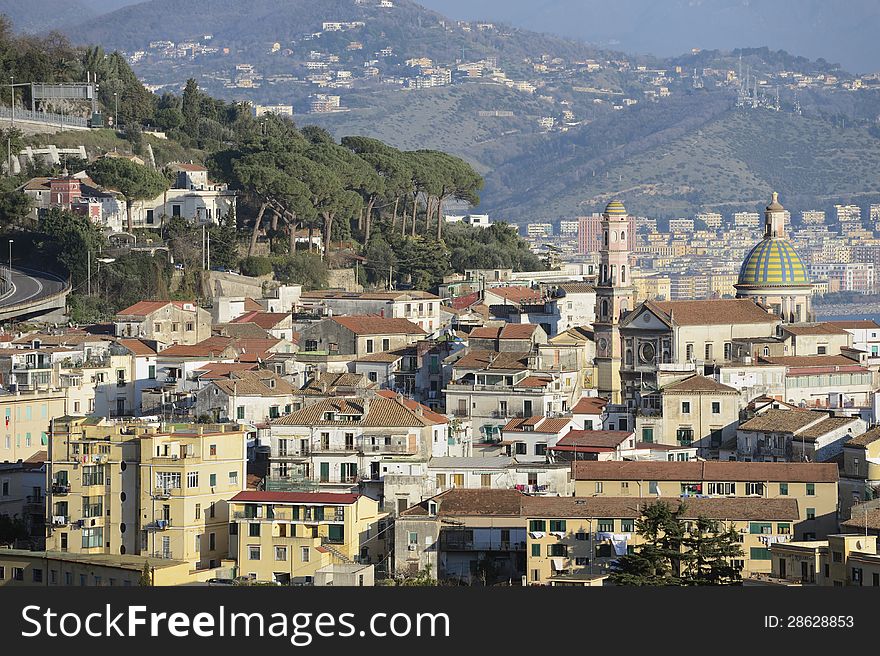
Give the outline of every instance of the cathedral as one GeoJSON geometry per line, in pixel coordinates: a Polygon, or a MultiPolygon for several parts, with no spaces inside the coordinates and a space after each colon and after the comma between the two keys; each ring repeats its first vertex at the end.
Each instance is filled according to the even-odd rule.
{"type": "Polygon", "coordinates": [[[754,300],[767,308],[787,323],[809,322],[814,320],[811,307],[812,284],[808,277],[805,265],[785,235],[784,215],[785,211],[778,199],[778,194],[774,192],[772,202],[765,208],[765,229],[763,239],[753,247],[746,257],[739,272],[736,297],[754,300]]]}

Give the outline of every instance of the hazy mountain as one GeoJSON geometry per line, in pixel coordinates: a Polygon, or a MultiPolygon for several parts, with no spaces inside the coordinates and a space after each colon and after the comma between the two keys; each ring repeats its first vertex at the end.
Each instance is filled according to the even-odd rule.
{"type": "Polygon", "coordinates": [[[660,56],[676,55],[697,48],[727,49],[764,46],[840,63],[847,69],[856,72],[880,71],[880,41],[876,37],[880,21],[880,4],[875,0],[848,0],[844,2],[830,2],[825,0],[629,0],[473,0],[423,0],[424,5],[453,17],[462,19],[500,21],[535,30],[551,32],[630,52],[650,53],[660,56]]]}

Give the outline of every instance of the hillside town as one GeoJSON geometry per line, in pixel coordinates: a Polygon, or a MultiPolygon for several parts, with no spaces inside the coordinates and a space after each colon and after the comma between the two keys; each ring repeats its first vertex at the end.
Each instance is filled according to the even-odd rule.
{"type": "MultiPolygon", "coordinates": [[[[68,321],[19,322],[0,336],[0,414],[6,421],[0,445],[0,516],[18,531],[8,549],[0,549],[0,584],[103,585],[261,584],[330,586],[369,585],[420,578],[463,585],[604,586],[619,559],[635,553],[648,540],[639,526],[652,505],[665,501],[688,524],[710,520],[733,532],[741,552],[734,565],[744,585],[879,586],[880,396],[880,325],[871,320],[817,321],[814,302],[816,291],[858,290],[855,250],[873,246],[856,210],[842,208],[840,237],[826,230],[823,215],[804,212],[798,232],[775,192],[761,215],[737,215],[723,238],[721,214],[674,220],[666,232],[629,214],[620,198],[567,228],[565,237],[580,253],[548,270],[472,269],[447,277],[434,292],[364,285],[351,275],[323,290],[215,269],[203,260],[207,299],[145,298],[118,311],[111,322],[74,325],[68,321]]],[[[216,223],[236,202],[236,193],[208,179],[206,167],[182,162],[170,168],[176,182],[160,197],[131,207],[81,172],[30,180],[22,187],[40,212],[60,205],[120,234],[173,217],[216,223]]],[[[451,218],[479,228],[489,217],[469,215],[451,218]]],[[[300,236],[318,251],[324,242],[310,231],[300,236]]],[[[324,25],[330,31],[356,30],[357,26],[324,25]]]]}

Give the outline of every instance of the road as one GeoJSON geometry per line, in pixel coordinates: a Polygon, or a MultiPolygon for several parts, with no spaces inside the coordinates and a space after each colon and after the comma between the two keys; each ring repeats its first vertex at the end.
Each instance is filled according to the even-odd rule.
{"type": "Polygon", "coordinates": [[[14,287],[0,297],[0,313],[6,308],[39,303],[41,299],[54,295],[64,290],[67,282],[59,277],[52,274],[23,268],[13,268],[12,282],[14,287]]]}

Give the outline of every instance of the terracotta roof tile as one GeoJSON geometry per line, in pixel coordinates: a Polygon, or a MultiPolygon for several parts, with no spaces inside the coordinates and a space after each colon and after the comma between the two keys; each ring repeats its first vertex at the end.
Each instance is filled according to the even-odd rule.
{"type": "Polygon", "coordinates": [[[686,462],[640,461],[580,461],[572,463],[573,477],[577,480],[630,480],[705,481],[770,481],[793,482],[835,482],[839,479],[837,465],[821,463],[743,462],[727,461],[686,462]]]}
{"type": "Polygon", "coordinates": [[[116,313],[117,317],[129,316],[138,317],[145,317],[154,312],[170,304],[172,304],[181,309],[188,305],[196,307],[193,301],[180,301],[160,300],[158,301],[141,301],[116,313]]]}
{"type": "Polygon", "coordinates": [[[849,439],[845,444],[845,446],[858,447],[864,448],[880,439],[880,426],[873,428],[862,434],[849,439]]]}
{"type": "Polygon", "coordinates": [[[829,416],[825,413],[799,409],[795,410],[770,409],[741,424],[738,429],[744,431],[769,432],[783,432],[798,434],[810,425],[817,424],[829,416]]]}
{"type": "Polygon", "coordinates": [[[571,416],[554,417],[532,416],[533,417],[511,419],[503,428],[502,431],[521,432],[530,432],[548,434],[557,434],[568,426],[572,420],[571,416]],[[528,431],[524,430],[524,426],[532,426],[534,430],[528,431]]]}
{"type": "Polygon", "coordinates": [[[778,322],[779,319],[765,311],[752,301],[747,299],[709,299],[705,300],[662,301],[653,301],[647,302],[652,306],[659,309],[679,325],[718,325],[768,323],[778,322]]]}
{"type": "Polygon", "coordinates": [[[583,397],[572,407],[572,414],[601,415],[608,403],[606,399],[599,397],[583,397]]]}
{"type": "Polygon", "coordinates": [[[579,430],[578,430],[571,430],[557,442],[557,447],[586,447],[615,448],[633,435],[630,431],[579,430]]]}
{"type": "Polygon", "coordinates": [[[157,352],[151,347],[142,341],[137,339],[119,339],[118,343],[130,351],[136,356],[151,356],[156,355],[157,352]]]}
{"type": "Polygon", "coordinates": [[[330,319],[357,334],[364,335],[401,334],[418,335],[425,335],[426,333],[422,328],[407,319],[399,318],[388,318],[370,315],[354,315],[350,316],[341,316],[330,319]]]}
{"type": "Polygon", "coordinates": [[[231,323],[253,323],[266,330],[274,328],[280,324],[286,319],[292,316],[288,313],[276,313],[261,311],[250,311],[234,319],[231,323]]]}
{"type": "Polygon", "coordinates": [[[378,396],[369,402],[367,412],[365,414],[365,399],[343,398],[326,399],[272,421],[272,425],[315,426],[352,426],[375,427],[421,427],[440,423],[417,411],[408,407],[397,398],[392,399],[378,396]],[[347,418],[332,420],[324,419],[326,412],[333,412],[337,416],[347,418]]]}

